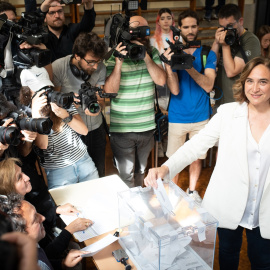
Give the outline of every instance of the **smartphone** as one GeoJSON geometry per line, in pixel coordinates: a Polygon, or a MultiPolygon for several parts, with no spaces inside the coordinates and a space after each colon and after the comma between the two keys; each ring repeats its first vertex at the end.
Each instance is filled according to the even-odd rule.
{"type": "Polygon", "coordinates": [[[120,249],[113,251],[112,254],[115,258],[118,263],[119,261],[120,263],[121,259],[125,258],[123,259],[128,260],[129,258],[125,251],[123,249],[120,249]]]}

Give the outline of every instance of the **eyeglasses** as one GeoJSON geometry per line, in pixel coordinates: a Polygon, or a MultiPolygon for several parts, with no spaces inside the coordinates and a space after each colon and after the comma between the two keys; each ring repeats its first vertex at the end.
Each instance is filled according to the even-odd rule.
{"type": "Polygon", "coordinates": [[[61,9],[57,11],[51,11],[47,13],[49,16],[55,16],[57,12],[60,16],[61,15],[63,14],[63,10],[61,9]]]}
{"type": "Polygon", "coordinates": [[[86,65],[93,66],[102,62],[102,60],[97,61],[89,60],[89,61],[84,58],[81,58],[88,64],[86,65]]]}

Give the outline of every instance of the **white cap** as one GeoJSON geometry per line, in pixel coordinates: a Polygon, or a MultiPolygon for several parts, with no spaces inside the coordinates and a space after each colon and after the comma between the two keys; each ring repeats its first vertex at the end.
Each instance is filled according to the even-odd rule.
{"type": "Polygon", "coordinates": [[[28,86],[31,90],[36,92],[46,86],[54,86],[49,77],[49,75],[46,69],[42,67],[43,68],[39,68],[35,66],[34,66],[29,69],[23,69],[20,75],[20,78],[22,86],[28,86]]]}

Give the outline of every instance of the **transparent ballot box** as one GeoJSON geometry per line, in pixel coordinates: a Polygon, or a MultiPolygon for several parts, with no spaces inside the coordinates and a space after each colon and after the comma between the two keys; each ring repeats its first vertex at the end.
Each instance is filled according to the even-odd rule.
{"type": "Polygon", "coordinates": [[[149,187],[145,188],[137,187],[118,193],[120,234],[119,243],[127,253],[138,269],[147,270],[161,269],[180,270],[194,270],[213,269],[216,234],[218,221],[202,208],[179,187],[170,181],[169,183],[163,183],[173,210],[169,212],[159,202],[153,188],[149,187]]]}

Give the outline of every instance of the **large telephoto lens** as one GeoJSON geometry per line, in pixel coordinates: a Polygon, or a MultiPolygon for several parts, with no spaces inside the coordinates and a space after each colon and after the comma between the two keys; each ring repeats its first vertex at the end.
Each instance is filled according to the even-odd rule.
{"type": "Polygon", "coordinates": [[[0,126],[0,141],[2,144],[6,144],[15,145],[15,146],[19,145],[20,141],[20,132],[18,128],[12,126],[6,127],[0,126]]]}
{"type": "Polygon", "coordinates": [[[23,118],[18,123],[21,130],[26,130],[36,132],[40,134],[47,135],[49,135],[51,131],[53,124],[52,120],[49,118],[23,118]]]}

